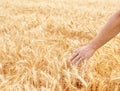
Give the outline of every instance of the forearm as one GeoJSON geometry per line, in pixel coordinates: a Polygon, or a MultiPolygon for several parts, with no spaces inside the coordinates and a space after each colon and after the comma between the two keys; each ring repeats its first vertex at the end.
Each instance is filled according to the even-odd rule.
{"type": "Polygon", "coordinates": [[[88,45],[95,49],[96,50],[102,46],[111,39],[117,35],[120,31],[120,11],[116,13],[108,20],[108,21],[102,29],[97,35],[88,45]]]}

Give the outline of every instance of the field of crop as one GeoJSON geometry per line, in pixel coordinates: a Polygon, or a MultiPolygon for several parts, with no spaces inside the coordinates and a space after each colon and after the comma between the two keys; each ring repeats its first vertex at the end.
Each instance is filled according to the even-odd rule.
{"type": "Polygon", "coordinates": [[[90,40],[94,38],[95,36],[106,22],[109,17],[117,11],[120,7],[120,0],[0,0],[0,91],[120,91],[120,35],[118,35],[102,47],[96,51],[94,55],[89,60],[83,61],[76,67],[71,67],[69,60],[72,54],[73,50],[77,48],[87,44],[90,40]]]}

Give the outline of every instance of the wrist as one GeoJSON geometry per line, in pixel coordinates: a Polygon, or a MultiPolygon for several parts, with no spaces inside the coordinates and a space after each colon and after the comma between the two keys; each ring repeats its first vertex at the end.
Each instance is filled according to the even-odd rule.
{"type": "Polygon", "coordinates": [[[96,51],[98,49],[97,46],[91,43],[90,43],[87,45],[91,50],[96,51]]]}

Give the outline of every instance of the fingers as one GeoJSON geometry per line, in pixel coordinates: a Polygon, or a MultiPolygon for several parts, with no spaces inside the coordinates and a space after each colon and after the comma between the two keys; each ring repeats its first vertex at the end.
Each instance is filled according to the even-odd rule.
{"type": "Polygon", "coordinates": [[[73,53],[73,55],[71,59],[69,60],[72,61],[76,56],[80,55],[77,53],[73,53]]]}
{"type": "Polygon", "coordinates": [[[81,50],[79,48],[73,51],[73,55],[71,59],[70,60],[70,61],[73,66],[78,64],[80,61],[84,59],[83,56],[83,52],[81,56],[81,50]]]}
{"type": "Polygon", "coordinates": [[[78,50],[79,48],[73,51],[72,59],[71,57],[70,61],[71,61],[77,56],[79,55],[78,50]]]}
{"type": "Polygon", "coordinates": [[[72,65],[75,65],[78,60],[80,59],[80,55],[78,55],[78,56],[74,58],[71,62],[72,65]]]}
{"type": "Polygon", "coordinates": [[[76,65],[77,64],[82,60],[84,59],[80,56],[82,55],[79,55],[75,57],[71,62],[72,65],[76,65]]]}

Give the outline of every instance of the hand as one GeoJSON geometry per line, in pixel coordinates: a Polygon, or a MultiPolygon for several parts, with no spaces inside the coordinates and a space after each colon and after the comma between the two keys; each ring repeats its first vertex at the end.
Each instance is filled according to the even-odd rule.
{"type": "Polygon", "coordinates": [[[87,45],[88,46],[84,46],[75,50],[73,53],[72,58],[70,60],[72,65],[76,65],[77,64],[81,61],[84,60],[88,60],[94,53],[95,51],[96,50],[91,47],[87,45]]]}

